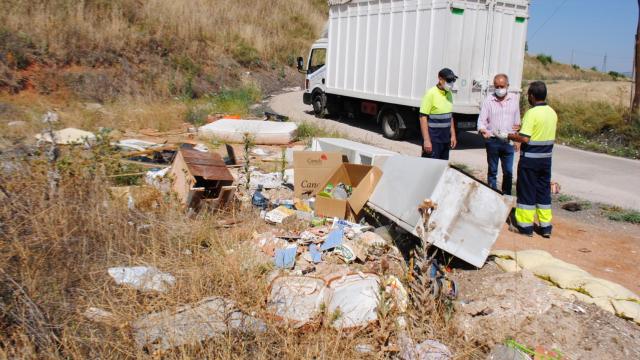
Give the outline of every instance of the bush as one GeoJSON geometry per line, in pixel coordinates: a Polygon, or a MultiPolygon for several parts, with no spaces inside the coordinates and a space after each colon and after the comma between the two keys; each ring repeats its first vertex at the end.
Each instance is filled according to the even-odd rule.
{"type": "Polygon", "coordinates": [[[536,58],[542,65],[546,66],[554,63],[552,56],[543,54],[540,54],[536,56],[536,58]]]}
{"type": "Polygon", "coordinates": [[[258,51],[247,43],[244,40],[240,39],[232,50],[231,53],[233,58],[241,65],[247,67],[259,66],[261,63],[258,51]]]}
{"type": "Polygon", "coordinates": [[[549,104],[557,111],[559,117],[557,132],[558,139],[568,144],[587,149],[622,156],[636,158],[640,157],[640,116],[630,112],[628,108],[613,105],[606,102],[579,102],[567,103],[554,101],[549,104]]]}
{"type": "Polygon", "coordinates": [[[576,64],[572,64],[572,68],[575,70],[580,70],[580,66],[576,64]]]}
{"type": "Polygon", "coordinates": [[[609,71],[608,73],[613,79],[614,80],[618,80],[620,78],[625,78],[625,75],[622,74],[618,72],[614,71],[609,71]]]}

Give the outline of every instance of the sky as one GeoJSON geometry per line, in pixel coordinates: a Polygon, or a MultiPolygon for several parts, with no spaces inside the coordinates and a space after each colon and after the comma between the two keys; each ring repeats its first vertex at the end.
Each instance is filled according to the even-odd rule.
{"type": "Polygon", "coordinates": [[[602,71],[605,53],[607,55],[606,66],[606,71],[631,72],[633,67],[633,62],[635,39],[638,17],[638,2],[634,0],[531,0],[530,7],[530,17],[528,27],[528,49],[530,54],[538,54],[543,53],[552,56],[554,60],[565,63],[571,63],[572,51],[575,64],[588,68],[595,66],[602,71]]]}

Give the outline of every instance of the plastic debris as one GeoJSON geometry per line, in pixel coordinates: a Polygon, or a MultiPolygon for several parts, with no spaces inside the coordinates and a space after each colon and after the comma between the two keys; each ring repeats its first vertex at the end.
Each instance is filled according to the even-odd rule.
{"type": "Polygon", "coordinates": [[[137,266],[135,267],[114,267],[108,269],[108,274],[114,279],[117,284],[122,284],[131,286],[142,291],[152,291],[165,292],[175,284],[175,277],[170,274],[159,271],[156,267],[137,266]]]}
{"type": "Polygon", "coordinates": [[[275,263],[276,267],[290,269],[294,267],[296,258],[297,250],[297,245],[291,245],[287,247],[275,250],[275,263]]]}
{"type": "Polygon", "coordinates": [[[130,151],[143,151],[156,146],[159,146],[159,144],[152,142],[142,140],[138,139],[123,139],[112,144],[121,150],[130,151]]]}
{"type": "Polygon", "coordinates": [[[334,253],[338,254],[343,261],[348,264],[354,261],[355,261],[356,257],[355,253],[351,247],[345,244],[341,244],[343,245],[336,246],[334,249],[334,253]]]}
{"type": "Polygon", "coordinates": [[[315,244],[310,244],[309,247],[309,252],[311,256],[312,262],[317,264],[318,263],[322,262],[322,254],[318,249],[317,245],[315,244]]]}
{"type": "Polygon", "coordinates": [[[250,189],[257,189],[260,185],[264,189],[274,189],[282,187],[283,182],[281,173],[276,172],[272,173],[262,173],[257,171],[253,171],[250,175],[250,189]]]}
{"type": "Polygon", "coordinates": [[[409,301],[408,293],[405,288],[401,281],[395,276],[392,275],[387,277],[384,283],[385,287],[385,292],[391,295],[397,307],[400,312],[405,312],[407,309],[409,301]]]}
{"type": "Polygon", "coordinates": [[[229,332],[250,333],[262,332],[266,331],[266,326],[263,321],[247,315],[237,309],[235,303],[230,300],[220,297],[209,297],[193,305],[182,306],[173,311],[168,310],[143,316],[132,323],[134,339],[138,347],[153,354],[158,354],[175,347],[187,344],[193,344],[217,336],[223,336],[229,332]]]}
{"type": "Polygon", "coordinates": [[[270,286],[270,293],[267,305],[267,310],[286,321],[295,327],[299,327],[304,325],[311,321],[320,314],[325,295],[327,290],[325,281],[319,278],[299,276],[288,276],[284,277],[279,277],[273,280],[270,286]]]}
{"type": "Polygon", "coordinates": [[[94,307],[90,307],[82,314],[89,320],[111,326],[117,326],[120,321],[118,317],[111,312],[98,308],[94,307]]]}
{"type": "Polygon", "coordinates": [[[398,337],[398,341],[400,349],[399,358],[406,360],[448,360],[452,358],[452,353],[446,345],[434,340],[426,340],[416,345],[414,342],[406,333],[402,332],[398,337]]]}
{"type": "Polygon", "coordinates": [[[371,322],[377,320],[378,295],[379,287],[379,277],[374,274],[360,274],[347,275],[330,281],[328,286],[331,291],[328,295],[328,300],[326,306],[327,315],[332,319],[330,326],[336,328],[349,328],[366,326],[371,322]]]}
{"type": "Polygon", "coordinates": [[[265,221],[276,224],[281,224],[286,223],[289,219],[293,219],[296,215],[296,211],[290,209],[285,206],[280,206],[270,211],[265,214],[265,221]]]}
{"type": "Polygon", "coordinates": [[[343,239],[344,231],[342,228],[338,227],[330,232],[325,241],[322,245],[321,244],[320,250],[324,251],[332,249],[342,244],[343,239]]]}

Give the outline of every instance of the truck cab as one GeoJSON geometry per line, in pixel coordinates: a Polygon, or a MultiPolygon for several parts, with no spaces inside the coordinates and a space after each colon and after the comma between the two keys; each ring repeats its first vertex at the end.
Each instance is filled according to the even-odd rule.
{"type": "Polygon", "coordinates": [[[326,92],[327,48],[328,40],[324,38],[316,41],[311,48],[307,59],[306,70],[304,70],[303,59],[301,58],[298,59],[298,69],[306,74],[303,98],[304,104],[313,105],[314,113],[319,116],[322,115],[326,105],[326,92]]]}

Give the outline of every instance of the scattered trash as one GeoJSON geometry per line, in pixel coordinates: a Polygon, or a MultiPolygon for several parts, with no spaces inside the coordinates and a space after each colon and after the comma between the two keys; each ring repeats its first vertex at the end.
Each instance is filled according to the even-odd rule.
{"type": "Polygon", "coordinates": [[[258,185],[258,187],[252,196],[251,200],[253,205],[259,208],[264,209],[267,207],[268,203],[268,199],[263,195],[262,191],[263,189],[262,185],[258,185]]]}
{"type": "Polygon", "coordinates": [[[385,291],[392,296],[397,307],[400,312],[404,312],[407,310],[409,302],[409,297],[407,292],[404,286],[400,280],[395,276],[391,275],[386,278],[384,283],[385,287],[385,291]]]}
{"type": "Polygon", "coordinates": [[[248,333],[260,333],[266,331],[266,325],[263,321],[247,315],[237,309],[235,303],[222,297],[209,297],[193,305],[182,306],[173,311],[167,310],[142,316],[132,323],[134,339],[139,348],[155,355],[175,347],[187,344],[193,344],[217,336],[223,336],[229,332],[248,333]]]}
{"type": "Polygon", "coordinates": [[[326,312],[329,319],[329,326],[341,329],[366,326],[371,322],[377,320],[378,295],[380,281],[378,276],[374,274],[366,274],[360,273],[340,277],[329,281],[328,287],[331,291],[327,294],[328,298],[326,306],[326,312]]]}
{"type": "Polygon", "coordinates": [[[267,151],[261,148],[255,148],[251,150],[251,154],[257,156],[268,156],[272,154],[270,151],[267,151]]]}
{"type": "Polygon", "coordinates": [[[571,212],[575,212],[583,210],[582,204],[578,202],[568,202],[570,203],[563,204],[562,207],[563,209],[571,212]]]}
{"type": "Polygon", "coordinates": [[[446,360],[451,359],[453,355],[447,346],[435,340],[426,340],[416,345],[414,341],[404,332],[401,332],[398,336],[398,344],[400,349],[399,354],[399,358],[406,360],[446,360]]]}
{"type": "Polygon", "coordinates": [[[296,258],[297,252],[297,245],[289,245],[288,247],[275,250],[275,266],[279,268],[292,269],[295,265],[296,258]]]}
{"type": "Polygon", "coordinates": [[[36,139],[47,142],[52,143],[55,139],[55,143],[60,145],[83,144],[91,144],[96,141],[96,137],[93,133],[86,131],[74,128],[66,128],[58,131],[53,131],[53,140],[49,133],[39,134],[36,135],[36,139]]]}
{"type": "Polygon", "coordinates": [[[285,206],[280,206],[270,211],[265,214],[265,221],[276,224],[283,224],[287,223],[292,220],[296,218],[296,211],[289,208],[285,206]]]}
{"type": "Polygon", "coordinates": [[[167,168],[156,170],[150,170],[146,172],[145,177],[145,182],[149,185],[153,186],[163,192],[168,192],[171,186],[170,181],[163,181],[166,177],[170,170],[168,166],[167,168]]]}
{"type": "Polygon", "coordinates": [[[135,267],[113,267],[108,269],[109,275],[114,279],[117,284],[122,284],[131,286],[142,291],[152,291],[165,292],[175,284],[175,278],[170,274],[159,271],[156,267],[137,266],[135,267]]]}
{"type": "Polygon", "coordinates": [[[355,351],[359,353],[369,354],[374,352],[374,348],[372,345],[366,344],[359,344],[355,346],[355,351]]]}
{"type": "Polygon", "coordinates": [[[270,173],[265,174],[257,171],[252,171],[250,177],[250,188],[255,189],[261,185],[264,189],[273,189],[282,187],[283,182],[281,173],[276,172],[270,173]]]}
{"type": "Polygon", "coordinates": [[[336,228],[330,232],[323,244],[320,246],[320,250],[323,251],[329,250],[341,245],[343,240],[344,232],[345,231],[341,228],[336,228]]]}
{"type": "Polygon", "coordinates": [[[310,252],[312,262],[316,264],[322,262],[322,254],[319,250],[316,244],[310,244],[309,247],[309,254],[310,252]]]}
{"type": "Polygon", "coordinates": [[[324,302],[327,289],[325,281],[319,278],[299,276],[276,277],[270,284],[270,294],[267,303],[267,310],[286,321],[291,323],[295,327],[300,327],[310,322],[319,316],[324,302]]]}
{"type": "Polygon", "coordinates": [[[356,256],[355,253],[352,248],[345,244],[341,244],[343,245],[339,245],[334,248],[334,253],[335,253],[340,256],[340,257],[344,262],[348,264],[356,260],[356,256]]]}
{"type": "Polygon", "coordinates": [[[289,121],[289,117],[275,113],[271,112],[264,112],[265,117],[267,121],[273,121],[284,122],[289,121]]]}
{"type": "Polygon", "coordinates": [[[123,139],[116,142],[111,145],[115,146],[121,150],[126,151],[142,151],[146,150],[150,148],[156,147],[162,145],[157,143],[136,139],[123,139]]]}
{"type": "Polygon", "coordinates": [[[27,125],[27,122],[19,120],[15,121],[11,121],[7,123],[7,126],[12,127],[22,127],[27,125]]]}
{"type": "Polygon", "coordinates": [[[242,120],[222,119],[200,127],[199,131],[202,135],[214,137],[222,142],[242,143],[246,133],[250,135],[253,143],[263,145],[283,145],[288,144],[294,140],[298,126],[292,122],[280,122],[256,120],[242,120]]]}
{"type": "MultiPolygon", "coordinates": [[[[220,203],[219,197],[223,187],[233,185],[234,179],[220,156],[216,153],[204,153],[193,149],[188,146],[183,145],[179,150],[171,166],[170,175],[173,180],[172,190],[177,194],[179,200],[188,208],[199,209],[204,203],[208,203],[214,207],[217,199],[220,203]]],[[[227,189],[227,194],[233,189],[227,189]]]]}
{"type": "Polygon", "coordinates": [[[90,307],[82,314],[89,320],[111,326],[117,327],[122,321],[117,316],[110,312],[99,308],[94,307],[90,307]]]}

